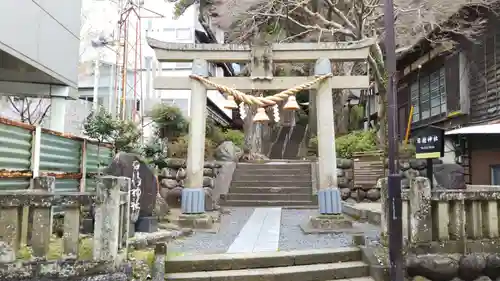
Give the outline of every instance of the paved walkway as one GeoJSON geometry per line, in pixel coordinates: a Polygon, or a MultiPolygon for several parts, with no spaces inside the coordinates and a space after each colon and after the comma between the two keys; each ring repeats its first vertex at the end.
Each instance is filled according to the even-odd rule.
{"type": "Polygon", "coordinates": [[[359,209],[374,211],[379,212],[381,211],[381,203],[357,203],[353,205],[353,206],[359,209]]]}
{"type": "Polygon", "coordinates": [[[235,253],[268,252],[277,251],[279,245],[281,218],[281,208],[256,208],[251,216],[227,251],[227,253],[235,253]]]}

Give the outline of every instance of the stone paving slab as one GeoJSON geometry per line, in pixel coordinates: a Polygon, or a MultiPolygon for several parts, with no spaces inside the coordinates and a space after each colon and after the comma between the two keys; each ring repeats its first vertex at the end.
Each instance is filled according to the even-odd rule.
{"type": "Polygon", "coordinates": [[[229,248],[227,253],[247,253],[256,252],[277,251],[279,242],[280,232],[281,208],[256,208],[254,212],[249,219],[239,234],[229,248]]]}
{"type": "Polygon", "coordinates": [[[343,212],[348,215],[357,219],[361,220],[365,220],[371,224],[380,225],[381,219],[381,203],[361,203],[351,204],[343,203],[343,212]]]}
{"type": "Polygon", "coordinates": [[[188,280],[193,281],[228,281],[232,280],[249,281],[255,280],[278,281],[294,281],[333,280],[354,278],[368,276],[369,267],[364,262],[356,261],[352,262],[307,265],[267,268],[235,270],[208,271],[185,273],[174,273],[166,274],[165,279],[172,281],[188,280]]]}
{"type": "Polygon", "coordinates": [[[319,263],[327,263],[344,262],[361,260],[361,250],[357,247],[343,247],[341,248],[302,250],[279,252],[245,253],[230,253],[206,255],[186,256],[174,257],[169,259],[166,264],[166,268],[167,272],[183,272],[204,271],[229,270],[274,267],[281,267],[299,265],[305,265],[319,263]]]}

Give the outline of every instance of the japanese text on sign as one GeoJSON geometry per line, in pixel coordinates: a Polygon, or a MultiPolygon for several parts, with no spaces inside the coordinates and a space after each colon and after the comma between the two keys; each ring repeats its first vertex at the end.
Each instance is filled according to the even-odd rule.
{"type": "Polygon", "coordinates": [[[439,141],[439,137],[437,136],[430,136],[426,137],[418,137],[416,141],[417,143],[418,144],[422,144],[438,142],[439,141]]]}

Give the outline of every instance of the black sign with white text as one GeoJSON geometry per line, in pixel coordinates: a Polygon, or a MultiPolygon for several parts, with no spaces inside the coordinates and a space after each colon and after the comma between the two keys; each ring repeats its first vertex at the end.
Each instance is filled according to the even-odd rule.
{"type": "Polygon", "coordinates": [[[444,156],[444,130],[440,128],[432,126],[429,126],[420,130],[419,130],[415,136],[416,156],[417,159],[426,159],[439,158],[444,156]]]}

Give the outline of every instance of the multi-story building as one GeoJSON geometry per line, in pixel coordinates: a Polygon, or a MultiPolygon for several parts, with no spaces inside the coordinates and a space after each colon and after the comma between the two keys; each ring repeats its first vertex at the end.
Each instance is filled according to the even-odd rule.
{"type": "Polygon", "coordinates": [[[42,1],[20,0],[18,1],[0,1],[0,9],[3,14],[0,21],[2,27],[0,34],[0,106],[2,116],[15,117],[14,113],[9,115],[10,104],[6,99],[7,95],[21,97],[25,96],[51,98],[51,105],[48,114],[48,127],[57,130],[63,130],[67,104],[66,100],[75,97],[77,84],[80,34],[80,23],[81,1],[42,1]]]}
{"type": "MultiPolygon", "coordinates": [[[[167,1],[150,0],[144,2],[144,8],[159,14],[154,17],[142,19],[141,43],[143,57],[142,62],[143,68],[138,72],[142,96],[136,103],[138,112],[144,112],[144,116],[155,104],[162,103],[173,104],[179,107],[186,117],[190,117],[190,103],[191,99],[189,90],[153,90],[153,79],[155,75],[180,76],[187,76],[191,74],[191,63],[157,63],[153,50],[147,45],[145,38],[149,37],[166,42],[185,43],[224,43],[224,33],[214,26],[200,19],[198,5],[193,5],[189,8],[178,18],[174,20],[174,4],[167,1]]],[[[115,97],[114,81],[116,74],[112,74],[116,56],[105,49],[101,51],[99,74],[99,103],[112,110],[116,107],[114,103],[115,97]]],[[[207,91],[207,104],[209,117],[222,126],[231,126],[232,120],[232,111],[223,108],[226,97],[218,91],[207,91]]],[[[89,101],[93,101],[93,90],[95,85],[94,72],[80,77],[79,86],[80,97],[89,101]]],[[[235,75],[231,65],[224,64],[222,65],[210,65],[210,76],[226,76],[235,75]]],[[[132,93],[128,93],[127,98],[130,102],[134,99],[132,93]]],[[[133,80],[133,73],[129,73],[127,79],[133,80]]],[[[150,130],[146,127],[145,134],[149,134],[150,130]]],[[[90,65],[87,69],[94,69],[90,65]]]]}

